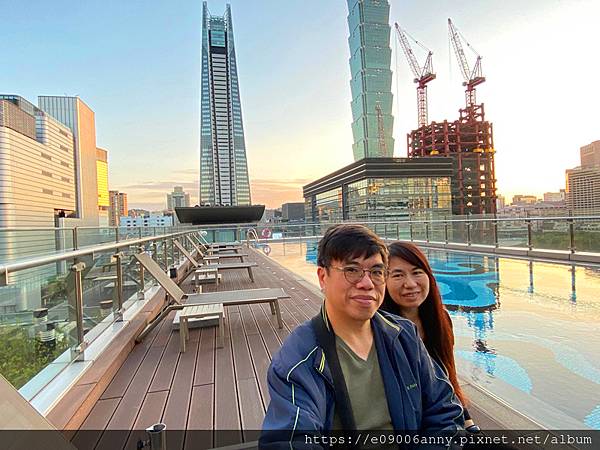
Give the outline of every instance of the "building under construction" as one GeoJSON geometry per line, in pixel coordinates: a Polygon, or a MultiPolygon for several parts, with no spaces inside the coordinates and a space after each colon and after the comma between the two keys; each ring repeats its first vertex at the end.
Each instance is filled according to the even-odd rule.
{"type": "MultiPolygon", "coordinates": [[[[459,119],[452,122],[445,121],[428,123],[427,114],[427,84],[435,78],[432,65],[432,52],[413,38],[397,24],[395,25],[398,38],[414,75],[414,82],[418,84],[417,90],[418,108],[418,128],[407,135],[408,158],[450,157],[454,163],[451,183],[452,209],[453,215],[490,214],[496,213],[496,197],[493,130],[492,124],[485,120],[484,104],[477,104],[475,87],[485,81],[481,68],[481,58],[478,54],[473,70],[469,68],[461,41],[466,41],[458,31],[450,19],[448,19],[449,33],[464,79],[466,107],[459,110],[459,119]],[[420,66],[409,42],[409,37],[428,52],[425,64],[420,66]]],[[[472,47],[467,42],[468,47],[476,53],[472,47]]]]}
{"type": "Polygon", "coordinates": [[[494,161],[493,125],[485,120],[484,104],[470,106],[460,110],[460,118],[452,122],[433,122],[410,132],[407,136],[408,158],[431,157],[451,157],[453,161],[453,173],[451,182],[452,204],[452,214],[457,215],[480,214],[492,214],[496,212],[496,184],[494,161]]]}

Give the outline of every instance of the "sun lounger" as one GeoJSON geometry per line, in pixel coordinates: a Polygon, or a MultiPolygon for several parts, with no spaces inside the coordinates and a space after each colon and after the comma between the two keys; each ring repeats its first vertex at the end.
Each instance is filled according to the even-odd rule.
{"type": "Polygon", "coordinates": [[[210,243],[203,238],[202,236],[198,237],[193,235],[198,244],[207,251],[212,252],[218,252],[233,251],[237,253],[242,249],[242,245],[237,243],[210,243]]]}
{"type": "Polygon", "coordinates": [[[150,324],[138,338],[138,342],[165,316],[172,310],[181,309],[192,304],[211,304],[236,305],[258,303],[269,303],[272,314],[276,315],[279,328],[283,328],[283,324],[278,301],[289,297],[282,288],[266,288],[216,292],[212,293],[190,294],[185,294],[177,284],[171,279],[167,275],[157,263],[153,260],[149,254],[144,252],[133,255],[140,263],[156,280],[166,291],[176,304],[170,305],[162,311],[160,315],[150,324]],[[185,300],[185,304],[181,303],[185,300]]]}
{"type": "Polygon", "coordinates": [[[254,282],[254,279],[252,269],[253,267],[257,267],[257,263],[253,262],[240,262],[226,263],[216,262],[217,260],[213,258],[207,259],[206,262],[211,264],[203,265],[196,260],[177,240],[174,240],[174,245],[176,245],[184,256],[193,264],[196,269],[200,269],[207,266],[213,266],[217,267],[219,271],[227,270],[246,269],[252,282],[254,282]]]}
{"type": "Polygon", "coordinates": [[[235,258],[239,258],[241,262],[245,262],[243,258],[249,256],[247,253],[241,253],[237,252],[233,253],[225,253],[217,252],[217,254],[211,253],[210,249],[207,250],[206,247],[202,248],[192,239],[191,239],[189,235],[186,237],[191,244],[198,253],[205,260],[218,260],[235,258]]]}

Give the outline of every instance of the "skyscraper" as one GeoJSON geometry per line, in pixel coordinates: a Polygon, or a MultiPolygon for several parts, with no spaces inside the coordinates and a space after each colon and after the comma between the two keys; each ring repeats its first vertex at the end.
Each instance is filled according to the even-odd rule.
{"type": "Polygon", "coordinates": [[[355,161],[368,157],[392,157],[394,148],[391,83],[392,83],[390,38],[391,30],[389,23],[390,6],[388,0],[347,0],[349,9],[348,22],[350,34],[348,41],[350,49],[351,87],[352,129],[354,141],[353,152],[355,161]]]}
{"type": "Polygon", "coordinates": [[[200,203],[215,205],[251,205],[250,192],[244,134],[242,119],[231,11],[228,4],[224,16],[211,16],[205,1],[203,7],[201,101],[200,173],[200,184],[199,199],[200,203]]]}
{"type": "Polygon", "coordinates": [[[183,191],[183,186],[175,186],[172,193],[167,193],[167,210],[172,211],[177,207],[190,207],[190,194],[183,191]]]}

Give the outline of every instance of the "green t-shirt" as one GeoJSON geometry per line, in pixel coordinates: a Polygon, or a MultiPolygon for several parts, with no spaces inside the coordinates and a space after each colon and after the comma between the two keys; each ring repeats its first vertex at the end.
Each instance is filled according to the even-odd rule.
{"type": "MultiPolygon", "coordinates": [[[[377,351],[374,342],[371,348],[366,361],[362,359],[340,338],[336,336],[336,348],[342,372],[344,376],[357,430],[393,430],[383,382],[379,365],[377,351]]],[[[343,429],[337,410],[334,415],[333,430],[343,429]]]]}

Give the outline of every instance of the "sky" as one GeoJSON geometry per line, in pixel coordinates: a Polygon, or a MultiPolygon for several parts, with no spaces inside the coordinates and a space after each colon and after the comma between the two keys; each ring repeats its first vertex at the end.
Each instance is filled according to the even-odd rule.
{"type": "MultiPolygon", "coordinates": [[[[0,93],[18,94],[35,103],[38,95],[79,95],[96,113],[97,145],[109,151],[109,187],[128,193],[130,208],[163,209],[166,205],[166,193],[179,184],[198,202],[201,0],[88,0],[84,1],[0,0],[2,64],[0,71],[0,93]]],[[[579,148],[600,138],[600,95],[597,21],[600,16],[600,3],[596,0],[391,0],[390,24],[396,22],[432,51],[437,79],[429,84],[429,120],[455,120],[464,104],[463,80],[448,40],[447,20],[448,16],[482,57],[483,74],[488,80],[477,88],[477,100],[485,104],[486,118],[494,124],[498,193],[510,199],[516,193],[541,194],[564,188],[565,169],[579,165],[579,148]]],[[[302,201],[302,186],[352,162],[352,148],[347,3],[341,0],[231,0],[241,98],[253,203],[273,208],[289,201],[302,201]]],[[[394,35],[391,41],[393,79],[395,156],[406,157],[406,134],[416,126],[416,91],[411,73],[394,35]]],[[[214,0],[207,2],[212,15],[223,15],[226,1],[214,0]]],[[[470,66],[476,60],[467,50],[470,66]]],[[[419,60],[426,56],[415,47],[419,60]]]]}

